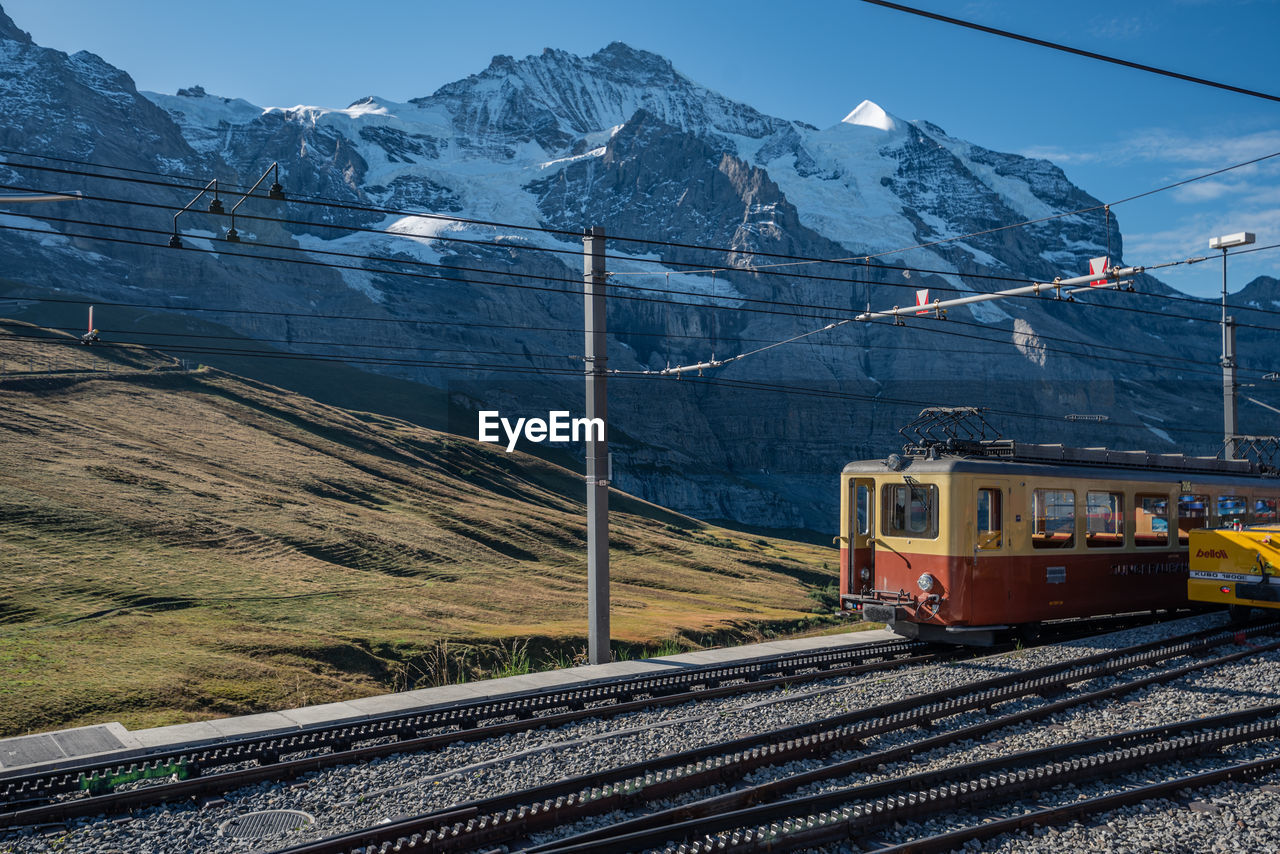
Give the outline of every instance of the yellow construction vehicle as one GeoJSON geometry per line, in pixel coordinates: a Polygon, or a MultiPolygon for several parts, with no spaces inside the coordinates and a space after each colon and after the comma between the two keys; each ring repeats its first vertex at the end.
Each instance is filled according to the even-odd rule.
{"type": "Polygon", "coordinates": [[[1233,619],[1244,619],[1254,607],[1280,610],[1280,526],[1269,526],[1238,529],[1195,529],[1190,532],[1190,575],[1188,583],[1188,598],[1193,602],[1214,603],[1228,605],[1233,619]]]}

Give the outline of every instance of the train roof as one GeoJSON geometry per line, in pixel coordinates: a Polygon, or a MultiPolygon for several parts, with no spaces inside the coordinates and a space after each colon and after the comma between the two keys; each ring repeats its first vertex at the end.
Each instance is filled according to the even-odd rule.
{"type": "Polygon", "coordinates": [[[1276,479],[1276,471],[1250,460],[1154,453],[1143,451],[1118,451],[1105,448],[1076,448],[1055,444],[1034,444],[997,439],[972,442],[952,442],[924,447],[909,447],[906,454],[892,454],[886,459],[855,461],[847,464],[842,471],[849,474],[894,472],[945,473],[1015,471],[1026,475],[1099,477],[1110,476],[1122,479],[1147,479],[1189,479],[1186,475],[1197,475],[1197,479],[1276,479]]]}

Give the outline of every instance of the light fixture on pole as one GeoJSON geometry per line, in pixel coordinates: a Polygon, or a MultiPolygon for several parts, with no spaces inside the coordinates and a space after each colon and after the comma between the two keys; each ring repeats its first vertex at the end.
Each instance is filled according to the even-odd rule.
{"type": "Polygon", "coordinates": [[[231,221],[230,226],[223,239],[232,242],[239,242],[240,238],[235,226],[235,214],[237,209],[246,199],[250,197],[253,193],[269,175],[273,175],[273,182],[269,188],[267,198],[277,201],[282,201],[286,198],[279,180],[278,161],[272,164],[254,184],[236,203],[230,211],[231,221]]]}
{"type": "Polygon", "coordinates": [[[1235,340],[1234,319],[1227,316],[1227,249],[1252,244],[1257,238],[1252,232],[1240,232],[1211,238],[1208,245],[1212,249],[1221,249],[1223,262],[1221,310],[1223,387],[1224,405],[1224,458],[1235,459],[1235,437],[1238,433],[1237,426],[1235,340]]]}
{"type": "Polygon", "coordinates": [[[208,212],[214,214],[224,214],[223,204],[218,196],[218,181],[216,177],[207,184],[181,209],[174,214],[172,233],[168,243],[169,248],[181,248],[182,245],[177,227],[178,217],[187,211],[202,197],[212,189],[213,197],[208,206],[208,212]]]}

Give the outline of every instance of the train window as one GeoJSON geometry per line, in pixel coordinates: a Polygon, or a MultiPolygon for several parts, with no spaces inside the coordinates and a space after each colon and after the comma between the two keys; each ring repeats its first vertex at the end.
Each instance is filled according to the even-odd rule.
{"type": "Polygon", "coordinates": [[[1210,499],[1208,495],[1200,494],[1182,494],[1179,499],[1178,508],[1178,530],[1179,544],[1185,546],[1189,544],[1189,534],[1192,529],[1199,528],[1204,528],[1208,526],[1208,510],[1210,499]]]}
{"type": "Polygon", "coordinates": [[[882,532],[887,535],[928,538],[937,538],[938,492],[936,485],[905,484],[886,484],[883,488],[882,532]]]}
{"type": "Polygon", "coordinates": [[[1151,494],[1138,494],[1135,499],[1135,545],[1142,547],[1167,547],[1169,543],[1169,524],[1168,519],[1169,499],[1167,495],[1151,494]]]}
{"type": "Polygon", "coordinates": [[[860,483],[856,485],[855,494],[856,518],[856,532],[861,535],[870,534],[870,518],[873,486],[864,483],[860,483]]]}
{"type": "Polygon", "coordinates": [[[1033,518],[1034,524],[1032,536],[1033,548],[1072,548],[1074,544],[1075,522],[1075,496],[1072,490],[1033,489],[1033,518]]]}
{"type": "Polygon", "coordinates": [[[1248,508],[1248,501],[1245,497],[1224,495],[1217,498],[1218,527],[1227,528],[1235,527],[1238,523],[1242,528],[1248,508]]]}
{"type": "Polygon", "coordinates": [[[1271,524],[1276,522],[1278,517],[1277,512],[1277,498],[1256,498],[1254,502],[1253,522],[1259,524],[1271,524]]]}
{"type": "Polygon", "coordinates": [[[992,488],[983,488],[978,490],[977,505],[977,548],[982,549],[1000,549],[1002,544],[1002,523],[1001,490],[992,488]]]}
{"type": "Polygon", "coordinates": [[[1086,543],[1088,547],[1122,547],[1124,543],[1123,521],[1124,517],[1124,498],[1123,493],[1096,491],[1088,491],[1086,495],[1086,543]]]}

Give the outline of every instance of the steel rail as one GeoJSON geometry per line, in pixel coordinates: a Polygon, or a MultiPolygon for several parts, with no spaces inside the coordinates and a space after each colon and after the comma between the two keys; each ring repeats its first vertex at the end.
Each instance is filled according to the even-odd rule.
{"type": "MultiPolygon", "coordinates": [[[[760,851],[778,852],[842,841],[899,822],[996,803],[1070,783],[1108,778],[1134,770],[1204,755],[1239,743],[1280,737],[1280,718],[1274,716],[1267,720],[1246,722],[1130,746],[1110,748],[1091,755],[1066,755],[1058,747],[936,772],[931,772],[826,794],[828,800],[843,796],[847,805],[825,811],[752,826],[668,847],[667,854],[753,854],[760,851]],[[995,763],[1012,761],[1018,768],[1005,770],[995,763]]],[[[1266,710],[1273,715],[1280,711],[1273,705],[1266,710]]],[[[1189,725],[1205,722],[1201,719],[1182,723],[1189,725]]]]}
{"type": "Polygon", "coordinates": [[[547,691],[487,702],[480,701],[441,709],[270,736],[231,740],[217,745],[156,755],[130,762],[87,763],[46,774],[27,774],[0,781],[8,810],[0,813],[0,827],[63,820],[73,817],[120,810],[221,791],[264,780],[292,778],[308,772],[396,753],[422,752],[465,741],[476,741],[541,727],[552,728],[586,718],[617,715],[647,708],[715,698],[926,662],[962,651],[926,652],[928,645],[913,641],[892,641],[840,650],[770,658],[747,665],[719,665],[610,683],[547,691]],[[139,778],[178,775],[176,782],[144,786],[133,790],[51,801],[58,794],[93,789],[99,780],[139,778]],[[209,775],[210,767],[255,761],[257,766],[209,775]],[[320,750],[329,751],[291,760],[282,757],[320,750]],[[422,737],[418,731],[451,727],[456,728],[422,737]],[[484,727],[478,724],[487,718],[507,719],[484,727]],[[539,714],[535,712],[559,708],[571,711],[539,714]],[[360,741],[380,741],[356,748],[360,741]]]}
{"type": "Polygon", "coordinates": [[[915,726],[929,727],[936,720],[1031,694],[1053,695],[1064,691],[1067,685],[1189,654],[1240,639],[1244,635],[1276,627],[1272,623],[1239,632],[1208,630],[972,683],[957,698],[955,689],[916,696],[835,717],[690,750],[588,776],[484,800],[284,849],[291,854],[332,854],[364,850],[371,845],[397,845],[408,851],[425,844],[432,851],[466,850],[522,837],[539,829],[690,790],[737,780],[755,768],[860,746],[865,738],[915,726]],[[468,811],[465,818],[456,818],[459,809],[468,811]]]}
{"type": "MultiPolygon", "coordinates": [[[[741,827],[744,820],[756,822],[791,817],[805,810],[820,810],[843,802],[846,790],[784,801],[775,800],[804,786],[911,759],[915,755],[1018,724],[1047,717],[1067,709],[1123,695],[1155,684],[1166,683],[1197,671],[1229,663],[1258,653],[1280,649],[1280,641],[1266,646],[1222,656],[979,723],[909,744],[893,747],[767,783],[738,790],[546,844],[523,849],[531,854],[580,854],[584,852],[620,852],[659,846],[672,839],[686,839],[741,827]]],[[[1047,749],[1056,759],[1069,756],[1082,745],[1104,744],[1111,747],[1132,743],[1144,737],[1194,728],[1205,722],[1250,722],[1260,715],[1258,708],[1224,715],[1138,730],[1047,749]]],[[[886,781],[884,793],[890,793],[919,775],[886,781]]],[[[997,767],[1015,756],[961,766],[965,768],[997,767]]],[[[1272,713],[1280,714],[1280,704],[1269,708],[1272,713]]]]}
{"type": "MultiPolygon", "coordinates": [[[[760,804],[759,817],[788,817],[803,800],[777,803],[777,798],[817,782],[833,780],[887,764],[906,761],[915,755],[1030,721],[1040,720],[1071,708],[1121,696],[1154,685],[1163,684],[1211,667],[1218,667],[1258,653],[1280,649],[1280,640],[1263,647],[1236,652],[1137,679],[998,717],[908,744],[886,749],[773,781],[671,808],[560,840],[525,850],[542,854],[578,854],[587,851],[622,851],[638,839],[652,845],[660,845],[682,831],[702,834],[733,826],[731,814],[760,804]],[[657,838],[642,832],[661,828],[657,838]],[[627,845],[612,845],[612,841],[627,839],[627,845]]],[[[1151,727],[1161,731],[1167,727],[1151,727]]]]}
{"type": "Polygon", "coordinates": [[[1074,819],[1103,814],[1119,808],[1170,796],[1182,790],[1194,790],[1229,781],[1254,779],[1280,770],[1280,757],[1270,757],[1150,784],[1057,807],[1044,808],[1017,816],[969,826],[902,844],[875,849],[875,854],[936,854],[958,848],[972,840],[983,840],[1037,826],[1057,825],[1074,819]]]}

